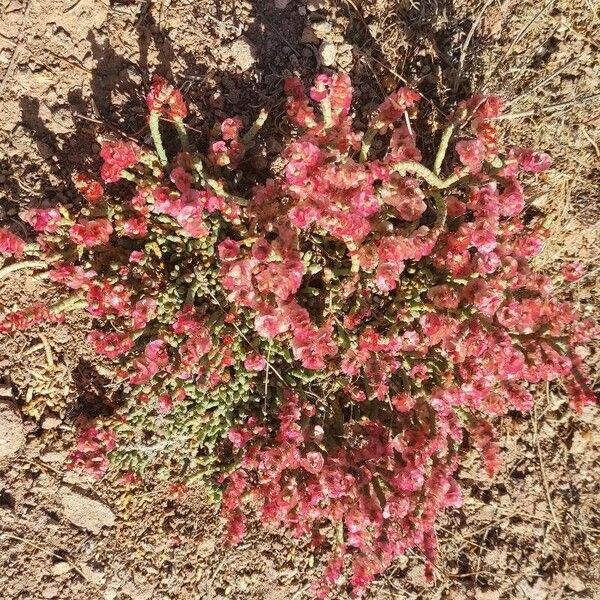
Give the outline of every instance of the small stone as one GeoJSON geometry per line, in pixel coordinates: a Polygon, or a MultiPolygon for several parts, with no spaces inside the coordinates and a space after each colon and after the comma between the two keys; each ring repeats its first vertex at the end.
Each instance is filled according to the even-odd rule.
{"type": "Polygon", "coordinates": [[[61,501],[65,518],[73,524],[89,531],[95,534],[99,534],[103,527],[111,527],[114,525],[116,518],[113,512],[107,506],[96,500],[91,499],[63,487],[60,492],[61,501]]]}
{"type": "Polygon", "coordinates": [[[72,568],[70,564],[64,561],[60,561],[52,565],[51,571],[53,576],[60,576],[65,574],[69,572],[72,568]]]}
{"type": "Polygon", "coordinates": [[[102,570],[93,567],[86,563],[79,564],[79,568],[86,580],[95,585],[100,586],[104,584],[106,576],[102,570]]]}
{"type": "Polygon", "coordinates": [[[52,464],[58,464],[62,465],[66,462],[68,455],[68,451],[50,451],[44,453],[40,455],[40,460],[45,463],[52,464]]]}
{"type": "Polygon", "coordinates": [[[571,573],[566,576],[565,581],[566,585],[572,590],[577,593],[583,592],[586,588],[585,583],[578,577],[575,574],[571,573]]]}
{"type": "Polygon", "coordinates": [[[308,11],[313,12],[326,8],[326,4],[327,4],[326,0],[307,0],[305,3],[308,10],[308,11]]]}
{"type": "Polygon", "coordinates": [[[275,8],[279,10],[284,10],[288,5],[290,1],[291,0],[275,0],[275,8]]]}
{"type": "Polygon", "coordinates": [[[45,416],[41,423],[41,429],[48,430],[57,428],[62,422],[61,418],[50,416],[45,416]]]}
{"type": "Polygon", "coordinates": [[[323,42],[319,48],[319,55],[321,62],[324,66],[330,67],[335,64],[337,51],[335,45],[329,42],[323,42]]]}
{"type": "Polygon", "coordinates": [[[301,16],[305,16],[307,13],[306,7],[302,6],[298,8],[298,12],[301,16]]]}
{"type": "Polygon", "coordinates": [[[44,588],[41,593],[43,599],[48,599],[56,598],[59,594],[60,591],[57,585],[49,585],[44,588]]]}
{"type": "Polygon", "coordinates": [[[310,26],[305,26],[304,30],[303,30],[301,38],[301,42],[305,44],[318,44],[320,40],[316,35],[312,27],[310,26]]]}
{"type": "Polygon", "coordinates": [[[7,400],[0,400],[0,460],[10,458],[16,455],[25,443],[25,432],[20,414],[15,404],[7,400]]]}
{"type": "Polygon", "coordinates": [[[241,36],[229,45],[229,53],[232,59],[241,70],[245,71],[253,67],[258,58],[256,48],[246,36],[241,36]]]}
{"type": "Polygon", "coordinates": [[[326,38],[330,34],[332,30],[332,24],[326,21],[321,21],[312,24],[312,29],[316,37],[322,40],[326,38]]]}

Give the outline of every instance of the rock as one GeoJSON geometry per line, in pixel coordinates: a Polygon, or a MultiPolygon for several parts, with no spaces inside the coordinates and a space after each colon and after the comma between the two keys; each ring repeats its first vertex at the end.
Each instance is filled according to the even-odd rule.
{"type": "Polygon", "coordinates": [[[337,54],[335,45],[329,42],[323,42],[319,48],[319,55],[321,62],[324,66],[330,67],[334,65],[336,58],[336,54],[337,54]]]}
{"type": "Polygon", "coordinates": [[[84,576],[86,580],[95,585],[99,586],[104,584],[106,576],[105,576],[104,572],[91,566],[86,563],[81,563],[79,566],[81,572],[84,576]]]}
{"type": "Polygon", "coordinates": [[[99,534],[103,527],[110,527],[114,525],[116,518],[113,512],[105,505],[98,501],[86,497],[67,488],[63,487],[60,491],[60,497],[64,516],[68,521],[77,526],[87,530],[95,534],[99,534]]]}
{"type": "Polygon", "coordinates": [[[66,462],[68,455],[68,451],[50,451],[44,453],[40,455],[40,460],[45,463],[56,464],[62,465],[66,462]]]}
{"type": "Polygon", "coordinates": [[[318,44],[320,40],[316,35],[312,27],[308,25],[304,27],[301,38],[301,42],[305,44],[318,44]]]}
{"type": "Polygon", "coordinates": [[[325,39],[332,30],[332,24],[326,21],[321,21],[312,24],[312,29],[316,37],[321,40],[325,39]]]}
{"type": "Polygon", "coordinates": [[[60,591],[57,585],[49,585],[44,588],[41,593],[43,599],[50,599],[55,598],[59,595],[60,591]]]}
{"type": "Polygon", "coordinates": [[[257,62],[257,52],[255,47],[249,39],[245,36],[241,36],[232,42],[229,47],[229,52],[230,56],[238,67],[242,70],[245,71],[251,68],[257,62]]]}
{"type": "Polygon", "coordinates": [[[62,423],[61,419],[56,417],[50,416],[45,416],[41,423],[41,428],[45,430],[55,429],[62,423]]]}
{"type": "Polygon", "coordinates": [[[327,4],[326,0],[305,0],[306,8],[311,12],[315,12],[322,9],[326,8],[327,4]]]}
{"type": "Polygon", "coordinates": [[[572,590],[577,593],[583,592],[586,588],[585,583],[578,577],[575,574],[571,573],[566,575],[565,580],[566,585],[572,590]]]}
{"type": "Polygon", "coordinates": [[[275,0],[275,8],[279,9],[280,10],[284,10],[288,5],[290,1],[291,0],[275,0]]]}
{"type": "Polygon", "coordinates": [[[16,455],[25,443],[25,432],[20,414],[15,404],[7,400],[0,400],[0,460],[10,458],[16,455]]]}
{"type": "Polygon", "coordinates": [[[64,561],[60,561],[52,565],[51,572],[53,576],[60,576],[65,574],[69,572],[72,568],[70,564],[64,561]]]}

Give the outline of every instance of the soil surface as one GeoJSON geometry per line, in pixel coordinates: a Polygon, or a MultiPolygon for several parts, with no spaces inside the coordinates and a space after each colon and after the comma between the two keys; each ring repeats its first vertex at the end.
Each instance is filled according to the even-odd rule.
{"type": "MultiPolygon", "coordinates": [[[[592,0],[145,0],[0,0],[0,225],[18,228],[16,214],[24,207],[78,202],[68,179],[74,169],[94,166],[97,135],[118,132],[139,140],[147,138],[143,96],[155,71],[180,85],[191,108],[191,132],[233,113],[252,121],[263,106],[271,112],[262,140],[265,156],[281,149],[283,112],[282,80],[294,70],[308,77],[327,67],[351,73],[360,105],[367,109],[404,81],[424,94],[423,120],[428,123],[449,113],[457,101],[477,90],[498,93],[509,102],[503,132],[508,143],[538,147],[552,154],[556,166],[530,195],[528,215],[551,228],[552,235],[537,266],[554,277],[563,262],[577,258],[588,265],[588,276],[562,293],[578,302],[584,312],[597,317],[600,195],[600,15],[592,0]]],[[[134,600],[193,599],[302,600],[320,568],[319,555],[296,541],[253,527],[242,545],[228,552],[220,547],[221,524],[199,488],[178,495],[165,481],[146,482],[143,488],[128,491],[108,477],[99,484],[62,467],[79,427],[90,418],[110,411],[119,398],[109,370],[95,361],[84,341],[90,320],[83,314],[72,313],[63,325],[2,338],[0,351],[0,597],[7,600],[70,599],[134,600]]],[[[460,471],[466,498],[464,509],[447,513],[438,529],[442,554],[434,585],[424,585],[421,557],[412,554],[398,561],[369,591],[369,599],[600,599],[600,530],[598,466],[600,451],[598,410],[591,406],[580,416],[568,411],[561,386],[542,388],[532,415],[505,419],[500,424],[505,463],[496,481],[487,481],[475,456],[460,471]]],[[[0,313],[24,301],[56,299],[58,293],[43,280],[19,271],[0,283],[0,313]]],[[[598,350],[593,348],[590,363],[598,365],[598,350]]]]}

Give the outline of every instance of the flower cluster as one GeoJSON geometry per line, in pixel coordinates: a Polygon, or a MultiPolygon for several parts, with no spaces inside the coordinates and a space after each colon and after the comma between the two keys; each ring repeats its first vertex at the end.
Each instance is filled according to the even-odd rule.
{"type": "MultiPolygon", "coordinates": [[[[249,128],[236,116],[207,131],[204,148],[192,144],[183,121],[188,112],[180,92],[157,76],[147,97],[155,152],[128,140],[102,140],[100,181],[90,174],[74,174],[73,183],[88,203],[75,215],[63,207],[28,210],[21,216],[39,237],[33,245],[0,229],[0,249],[9,262],[29,254],[48,263],[48,279],[64,287],[96,321],[87,341],[100,356],[113,361],[127,401],[117,414],[85,432],[69,463],[102,477],[111,462],[132,486],[151,469],[174,473],[177,485],[202,479],[217,486],[231,544],[242,538],[248,513],[257,512],[262,523],[282,527],[330,550],[331,558],[313,592],[321,599],[346,578],[358,595],[399,556],[415,547],[425,555],[429,574],[436,559],[435,520],[446,507],[461,505],[456,475],[465,443],[480,451],[486,472],[491,478],[501,465],[494,418],[532,408],[534,384],[561,380],[575,410],[594,402],[581,348],[599,333],[597,325],[554,296],[552,278],[532,271],[530,260],[540,252],[547,231],[524,223],[525,181],[531,183],[552,164],[549,155],[520,147],[501,151],[495,124],[503,105],[495,96],[476,96],[458,107],[434,157],[425,157],[418,147],[412,120],[420,95],[404,87],[384,100],[365,133],[353,127],[352,90],[348,75],[320,75],[307,93],[299,77],[286,80],[287,114],[298,130],[283,150],[284,167],[249,186],[236,173],[265,115],[249,128]],[[183,150],[169,158],[162,143],[161,128],[174,127],[183,150]]],[[[40,306],[4,316],[1,334],[60,318],[62,308],[40,306]]],[[[581,264],[571,262],[561,270],[565,281],[576,281],[585,275],[581,264]]]]}

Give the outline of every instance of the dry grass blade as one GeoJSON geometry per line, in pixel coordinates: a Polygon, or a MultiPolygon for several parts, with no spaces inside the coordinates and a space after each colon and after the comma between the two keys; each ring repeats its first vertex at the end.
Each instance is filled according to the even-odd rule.
{"type": "Polygon", "coordinates": [[[506,58],[510,55],[513,49],[526,34],[546,10],[548,8],[553,4],[555,0],[548,0],[542,7],[519,32],[512,41],[508,48],[504,52],[501,57],[496,63],[489,76],[489,81],[491,81],[493,77],[497,72],[499,68],[504,62],[506,58]]]}
{"type": "Polygon", "coordinates": [[[461,48],[458,68],[456,77],[454,82],[453,91],[455,94],[458,89],[460,78],[463,72],[464,64],[468,51],[469,46],[476,30],[480,23],[486,11],[496,0],[487,0],[478,14],[476,18],[475,18],[471,27],[461,48]]]}

